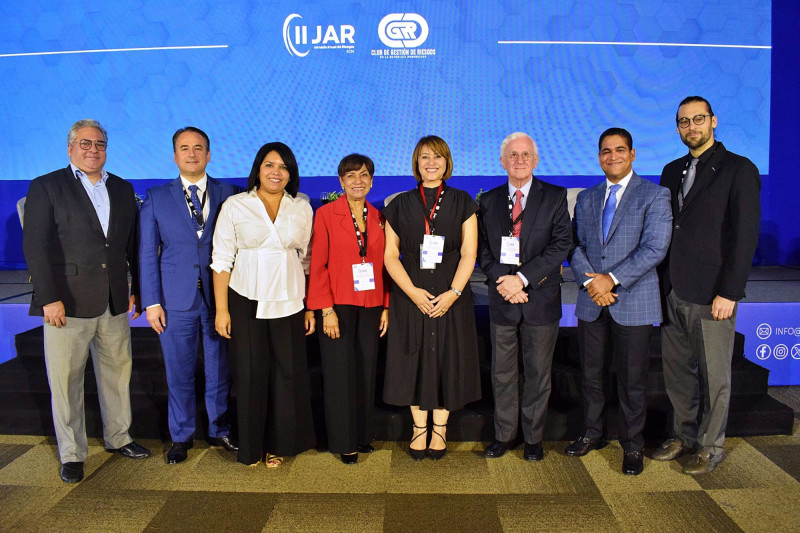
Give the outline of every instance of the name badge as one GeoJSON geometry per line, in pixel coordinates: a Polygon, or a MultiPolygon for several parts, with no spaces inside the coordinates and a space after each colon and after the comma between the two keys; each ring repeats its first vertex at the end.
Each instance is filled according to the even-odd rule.
{"type": "Polygon", "coordinates": [[[359,263],[352,266],[354,285],[354,290],[357,292],[366,291],[375,289],[375,283],[373,265],[372,263],[359,263]]]}
{"type": "Polygon", "coordinates": [[[436,267],[436,263],[430,262],[426,262],[425,257],[425,255],[423,255],[423,246],[424,245],[420,244],[420,269],[435,269],[436,267]]]}
{"type": "Polygon", "coordinates": [[[425,235],[423,241],[421,252],[422,261],[426,263],[435,263],[437,264],[442,262],[443,252],[445,240],[445,236],[435,235],[425,235]]]}
{"type": "Polygon", "coordinates": [[[517,237],[503,236],[501,242],[500,262],[503,264],[520,265],[520,251],[519,238],[517,237]]]}

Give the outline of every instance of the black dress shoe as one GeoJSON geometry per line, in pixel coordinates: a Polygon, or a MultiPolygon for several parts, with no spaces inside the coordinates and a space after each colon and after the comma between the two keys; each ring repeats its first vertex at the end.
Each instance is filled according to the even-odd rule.
{"type": "Polygon", "coordinates": [[[609,443],[601,438],[595,438],[581,437],[574,442],[567,446],[564,453],[569,456],[576,457],[580,457],[585,455],[590,451],[596,449],[600,449],[606,446],[609,443]]]}
{"type": "Polygon", "coordinates": [[[360,453],[370,453],[374,451],[374,447],[370,444],[365,444],[367,445],[361,445],[357,446],[357,452],[360,453]]]}
{"type": "Polygon", "coordinates": [[[514,447],[514,444],[511,442],[506,442],[495,440],[485,449],[483,454],[485,458],[498,458],[503,456],[506,452],[514,447]]]}
{"type": "Polygon", "coordinates": [[[150,450],[140,445],[133,441],[120,448],[114,449],[105,448],[108,453],[118,453],[123,456],[132,459],[143,459],[150,456],[150,450]]]}
{"type": "Polygon", "coordinates": [[[541,461],[543,458],[543,449],[541,441],[534,444],[530,444],[526,442],[524,448],[524,459],[527,461],[541,461]]]}
{"type": "Polygon", "coordinates": [[[193,447],[193,441],[188,441],[186,442],[173,442],[167,453],[167,459],[166,457],[167,464],[177,464],[186,460],[188,456],[188,450],[193,447]]]}
{"type": "Polygon", "coordinates": [[[625,475],[639,475],[643,470],[643,456],[641,451],[628,451],[630,452],[625,452],[622,466],[622,470],[625,475]]]}
{"type": "Polygon", "coordinates": [[[84,462],[68,462],[61,465],[60,476],[64,483],[78,483],[83,479],[84,473],[84,462]]]}
{"type": "Polygon", "coordinates": [[[208,444],[212,446],[219,446],[230,452],[238,452],[239,448],[238,443],[234,437],[231,434],[220,437],[208,437],[207,440],[208,444]]]}
{"type": "Polygon", "coordinates": [[[340,454],[340,457],[343,464],[351,465],[352,464],[356,464],[358,459],[358,453],[353,453],[351,454],[340,454]]]}

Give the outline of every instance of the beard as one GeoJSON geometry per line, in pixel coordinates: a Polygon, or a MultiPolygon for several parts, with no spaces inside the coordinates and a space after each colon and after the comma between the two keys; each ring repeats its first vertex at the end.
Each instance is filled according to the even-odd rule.
{"type": "Polygon", "coordinates": [[[691,149],[696,149],[702,146],[708,142],[711,137],[711,132],[700,132],[700,134],[698,137],[690,139],[687,132],[687,136],[682,136],[682,141],[685,145],[691,149]]]}

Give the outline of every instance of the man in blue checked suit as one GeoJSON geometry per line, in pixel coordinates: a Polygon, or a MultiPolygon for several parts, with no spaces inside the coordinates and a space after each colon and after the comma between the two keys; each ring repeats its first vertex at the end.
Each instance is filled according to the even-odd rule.
{"type": "Polygon", "coordinates": [[[173,138],[174,158],[181,175],[167,184],[150,188],[140,211],[139,224],[139,268],[142,299],[150,325],[158,333],[163,352],[169,391],[168,404],[168,422],[172,443],[167,455],[167,463],[174,464],[184,461],[193,444],[196,420],[195,374],[198,355],[198,341],[202,340],[205,376],[205,401],[208,418],[208,442],[234,452],[239,448],[230,432],[227,413],[231,382],[226,343],[215,331],[215,307],[209,267],[214,226],[222,203],[230,196],[239,192],[238,188],[207,176],[205,170],[210,158],[210,143],[207,135],[196,127],[178,129],[173,138]]]}
{"type": "Polygon", "coordinates": [[[604,418],[607,390],[604,381],[607,359],[615,367],[620,403],[619,439],[624,451],[623,474],[638,475],[643,469],[643,430],[646,412],[646,392],[649,356],[649,343],[653,324],[662,321],[659,285],[656,268],[665,257],[670,242],[672,217],[668,190],[640,177],[632,170],[635,154],[630,133],[622,128],[611,128],[602,133],[599,142],[599,161],[607,180],[578,194],[573,223],[578,245],[570,253],[569,261],[580,288],[576,309],[583,381],[585,434],[566,448],[565,454],[577,457],[604,446],[604,418]]]}

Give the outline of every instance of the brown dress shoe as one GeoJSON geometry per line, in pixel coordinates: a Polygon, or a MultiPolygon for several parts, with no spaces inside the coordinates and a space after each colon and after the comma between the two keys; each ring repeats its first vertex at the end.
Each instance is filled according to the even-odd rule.
{"type": "Polygon", "coordinates": [[[652,454],[652,459],[659,461],[670,461],[691,452],[691,448],[684,445],[682,439],[678,438],[670,438],[662,443],[652,454]]]}
{"type": "Polygon", "coordinates": [[[704,448],[691,456],[688,463],[683,468],[683,473],[685,474],[694,476],[706,474],[711,472],[721,463],[724,458],[724,454],[713,454],[708,448],[704,448]]]}

